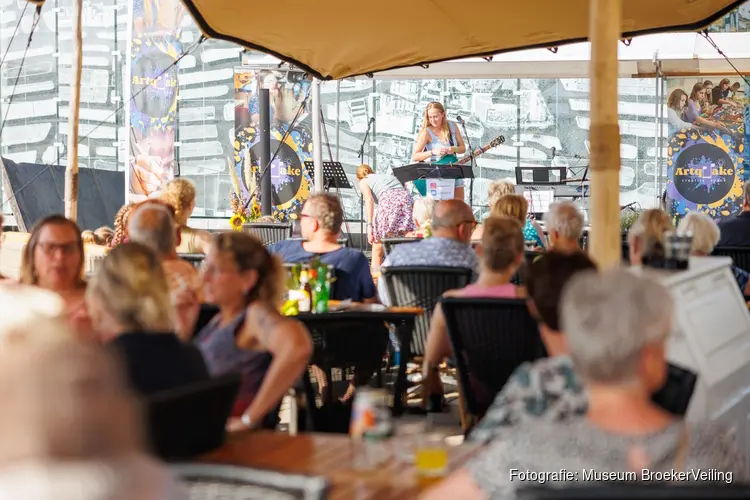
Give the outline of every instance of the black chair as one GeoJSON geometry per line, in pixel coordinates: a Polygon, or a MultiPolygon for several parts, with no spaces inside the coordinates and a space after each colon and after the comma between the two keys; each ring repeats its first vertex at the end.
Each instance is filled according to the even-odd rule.
{"type": "Polygon", "coordinates": [[[351,390],[367,385],[382,368],[389,340],[389,330],[383,321],[338,318],[334,321],[319,322],[313,327],[309,327],[313,341],[314,349],[304,381],[307,407],[308,425],[312,427],[309,431],[331,433],[348,433],[354,396],[351,390]]]}
{"type": "Polygon", "coordinates": [[[220,446],[224,439],[226,422],[231,412],[240,384],[240,375],[234,373],[203,382],[159,393],[146,400],[146,422],[152,450],[157,456],[165,460],[175,460],[188,459],[210,451],[220,446]]]}
{"type": "Polygon", "coordinates": [[[191,263],[196,269],[200,269],[203,261],[205,258],[205,254],[189,253],[179,253],[178,256],[182,259],[191,263]]]}
{"type": "Polygon", "coordinates": [[[534,486],[524,487],[518,490],[516,496],[520,500],[578,500],[601,499],[686,499],[731,499],[750,498],[750,485],[744,484],[701,483],[695,482],[685,484],[665,483],[649,483],[628,482],[624,483],[613,483],[606,485],[595,485],[573,486],[565,488],[550,486],[534,486]]]}
{"type": "Polygon", "coordinates": [[[253,222],[249,223],[243,224],[243,230],[253,234],[260,238],[265,246],[268,246],[291,237],[292,235],[292,223],[263,223],[253,222]]]}
{"type": "Polygon", "coordinates": [[[664,386],[656,393],[652,396],[652,401],[674,415],[682,417],[686,415],[698,378],[695,373],[687,369],[668,363],[667,378],[664,386]]]}
{"type": "Polygon", "coordinates": [[[174,464],[170,468],[187,490],[189,498],[195,500],[243,500],[269,498],[292,498],[300,500],[326,500],[329,484],[325,477],[308,476],[228,465],[204,464],[192,463],[194,464],[174,464]]]}
{"type": "Polygon", "coordinates": [[[393,249],[396,245],[404,243],[409,243],[416,242],[421,240],[421,238],[413,237],[403,237],[399,238],[383,238],[382,241],[384,251],[384,255],[388,255],[393,249]]]}
{"type": "Polygon", "coordinates": [[[748,272],[750,272],[750,247],[742,247],[724,246],[722,247],[715,247],[712,253],[713,256],[726,256],[731,257],[735,266],[748,272]]]}
{"type": "Polygon", "coordinates": [[[512,373],[520,364],[546,356],[546,350],[541,340],[537,323],[530,314],[525,301],[518,299],[464,298],[441,298],[440,301],[458,369],[459,380],[461,384],[466,412],[469,416],[466,427],[470,429],[472,421],[477,421],[483,417],[496,395],[503,387],[512,373]]]}
{"type": "MultiPolygon", "coordinates": [[[[448,290],[463,288],[471,282],[473,270],[465,268],[437,267],[410,267],[381,267],[381,279],[384,280],[389,301],[392,306],[409,307],[422,307],[426,313],[416,319],[410,350],[411,357],[424,355],[427,336],[431,317],[438,300],[442,294],[448,290]]],[[[403,362],[410,361],[404,358],[403,362]]]]}

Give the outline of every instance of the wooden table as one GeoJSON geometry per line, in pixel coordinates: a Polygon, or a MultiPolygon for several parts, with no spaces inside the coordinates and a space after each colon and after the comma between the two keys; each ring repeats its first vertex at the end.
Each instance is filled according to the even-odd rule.
{"type": "MultiPolygon", "coordinates": [[[[334,500],[389,500],[412,499],[440,480],[419,478],[413,464],[399,462],[393,459],[373,471],[359,471],[352,468],[354,453],[353,441],[347,436],[323,434],[307,434],[295,436],[265,431],[235,433],[228,438],[228,442],[219,449],[201,457],[200,462],[242,466],[258,469],[266,469],[289,473],[326,477],[330,484],[329,499],[334,500]]],[[[454,470],[460,467],[480,449],[472,443],[450,448],[449,455],[449,469],[454,470]]]]}

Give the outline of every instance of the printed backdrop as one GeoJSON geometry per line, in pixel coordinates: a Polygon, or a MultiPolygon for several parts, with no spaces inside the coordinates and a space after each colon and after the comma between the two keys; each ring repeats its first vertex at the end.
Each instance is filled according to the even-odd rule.
{"type": "Polygon", "coordinates": [[[128,188],[127,201],[138,201],[157,193],[174,177],[174,145],[178,81],[177,66],[171,66],[182,53],[183,48],[180,39],[180,26],[186,12],[178,0],[134,0],[132,4],[131,43],[128,57],[129,81],[125,86],[125,98],[129,103],[126,127],[128,134],[129,165],[126,182],[128,188]]]}
{"type": "Polygon", "coordinates": [[[304,167],[304,161],[312,159],[312,138],[308,108],[302,111],[299,118],[283,143],[281,141],[309,92],[310,84],[302,72],[290,71],[283,72],[266,69],[241,68],[235,71],[234,85],[235,91],[235,125],[234,166],[237,176],[242,182],[241,190],[248,199],[254,195],[260,201],[260,160],[259,127],[260,113],[258,97],[260,87],[270,90],[271,118],[271,157],[278,149],[278,154],[272,163],[270,173],[273,192],[272,206],[274,219],[283,220],[296,219],[303,203],[309,195],[312,182],[311,177],[304,167]]]}
{"type": "Polygon", "coordinates": [[[729,96],[735,104],[715,107],[707,103],[703,106],[702,118],[721,124],[725,128],[678,127],[675,115],[686,121],[680,112],[677,97],[681,90],[689,97],[697,83],[719,84],[724,77],[710,78],[671,80],[668,95],[673,96],[671,105],[674,112],[670,111],[667,157],[667,208],[676,221],[690,211],[702,211],[717,219],[728,217],[737,214],[741,209],[743,201],[743,185],[747,176],[745,142],[747,130],[746,123],[748,115],[746,100],[741,91],[729,96]]]}

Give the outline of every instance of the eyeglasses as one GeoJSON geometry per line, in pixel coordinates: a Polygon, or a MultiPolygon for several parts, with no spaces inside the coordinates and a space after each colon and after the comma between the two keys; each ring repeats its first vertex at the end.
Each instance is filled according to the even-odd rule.
{"type": "Polygon", "coordinates": [[[39,242],[38,246],[42,251],[44,253],[48,255],[52,255],[59,250],[62,254],[67,255],[71,255],[77,252],[78,248],[78,244],[75,242],[60,243],[46,242],[39,242]]]}

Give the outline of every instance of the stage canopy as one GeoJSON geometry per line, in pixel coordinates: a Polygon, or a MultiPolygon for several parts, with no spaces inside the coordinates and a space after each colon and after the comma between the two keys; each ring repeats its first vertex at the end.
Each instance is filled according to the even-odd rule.
{"type": "MultiPolygon", "coordinates": [[[[275,56],[299,67],[322,79],[336,79],[461,58],[488,56],[521,49],[550,47],[585,41],[589,32],[589,0],[533,0],[524,2],[504,0],[383,0],[370,4],[345,0],[294,1],[281,4],[272,2],[237,2],[233,0],[182,0],[206,36],[232,41],[275,56]]],[[[666,31],[697,31],[740,5],[745,0],[628,0],[623,2],[622,29],[624,38],[666,31]]]]}

